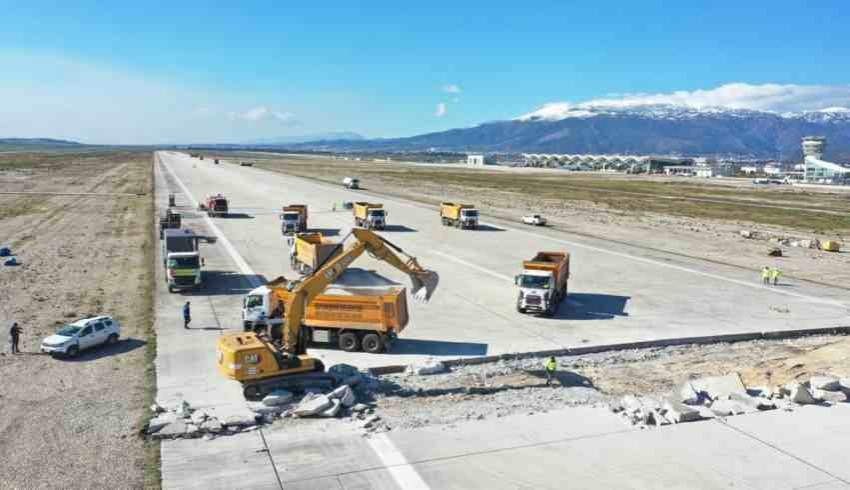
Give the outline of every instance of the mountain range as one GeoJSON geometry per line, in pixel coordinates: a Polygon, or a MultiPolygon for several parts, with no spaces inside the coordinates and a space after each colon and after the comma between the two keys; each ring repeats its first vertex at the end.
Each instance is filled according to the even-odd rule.
{"type": "Polygon", "coordinates": [[[568,106],[555,104],[515,119],[483,123],[477,126],[400,138],[322,141],[294,144],[292,149],[342,151],[458,151],[520,153],[618,154],[738,157],[773,159],[792,161],[801,159],[800,139],[808,135],[826,136],[827,140],[826,156],[840,162],[850,160],[850,109],[838,107],[814,111],[787,113],[725,108],[696,108],[673,105],[647,105],[636,107],[588,106],[568,106]]]}

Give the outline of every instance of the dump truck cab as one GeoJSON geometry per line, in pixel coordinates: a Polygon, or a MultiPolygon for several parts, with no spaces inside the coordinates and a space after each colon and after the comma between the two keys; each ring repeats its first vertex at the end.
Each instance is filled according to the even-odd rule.
{"type": "Polygon", "coordinates": [[[519,289],[516,308],[521,313],[531,313],[549,316],[556,312],[559,304],[567,296],[567,282],[569,274],[569,254],[558,252],[539,252],[530,261],[523,261],[523,271],[515,277],[515,283],[519,289]]]}
{"type": "Polygon", "coordinates": [[[280,216],[281,222],[281,231],[284,235],[289,234],[305,232],[307,228],[307,205],[290,205],[282,207],[282,212],[280,216]]]}
{"type": "Polygon", "coordinates": [[[165,276],[169,291],[197,288],[202,282],[202,275],[203,259],[200,254],[199,246],[200,236],[196,235],[189,229],[167,229],[164,233],[162,245],[162,256],[165,269],[165,276]]]}
{"type": "Polygon", "coordinates": [[[359,202],[355,202],[353,208],[355,225],[363,228],[383,230],[386,226],[386,220],[387,214],[382,204],[377,203],[359,202]]]}

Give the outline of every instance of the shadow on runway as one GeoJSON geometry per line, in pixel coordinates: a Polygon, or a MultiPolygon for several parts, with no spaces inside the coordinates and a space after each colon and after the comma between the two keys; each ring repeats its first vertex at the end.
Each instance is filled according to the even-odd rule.
{"type": "Polygon", "coordinates": [[[231,295],[242,295],[247,293],[253,288],[252,283],[254,279],[261,284],[265,284],[268,282],[264,276],[259,274],[255,275],[247,275],[231,271],[211,270],[203,270],[203,282],[200,288],[192,290],[181,291],[180,294],[187,296],[208,296],[231,295]]]}
{"type": "Polygon", "coordinates": [[[500,228],[489,225],[484,224],[480,224],[475,230],[475,231],[496,232],[494,231],[502,232],[507,230],[500,228]]]}
{"type": "Polygon", "coordinates": [[[456,342],[412,339],[398,339],[392,345],[388,353],[393,355],[412,354],[421,354],[449,356],[482,356],[487,354],[488,348],[488,344],[465,342],[456,342]]]}
{"type": "Polygon", "coordinates": [[[254,216],[250,215],[246,213],[228,213],[228,214],[222,217],[222,218],[229,219],[254,219],[254,216]]]}
{"type": "Polygon", "coordinates": [[[617,317],[625,317],[629,314],[624,311],[627,303],[631,298],[627,296],[612,295],[588,293],[568,293],[566,300],[561,304],[556,314],[551,317],[551,319],[567,320],[602,320],[611,319],[617,317]]]}
{"type": "Polygon", "coordinates": [[[415,232],[418,230],[407,227],[407,226],[402,225],[386,225],[385,229],[382,231],[389,232],[415,232]]]}
{"type": "Polygon", "coordinates": [[[81,352],[77,357],[56,356],[57,359],[69,362],[84,362],[96,360],[105,357],[114,356],[133,351],[146,345],[147,341],[133,338],[120,339],[116,344],[98,346],[81,352]]]}
{"type": "Polygon", "coordinates": [[[340,232],[340,228],[310,228],[307,232],[314,233],[319,233],[323,236],[337,236],[340,232]]]}
{"type": "Polygon", "coordinates": [[[221,331],[225,330],[224,328],[220,327],[194,327],[190,326],[185,330],[190,330],[211,331],[221,331]]]}

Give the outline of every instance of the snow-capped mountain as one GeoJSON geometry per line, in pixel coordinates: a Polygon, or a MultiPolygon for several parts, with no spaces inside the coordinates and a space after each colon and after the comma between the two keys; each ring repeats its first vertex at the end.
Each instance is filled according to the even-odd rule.
{"type": "Polygon", "coordinates": [[[447,151],[526,152],[565,153],[673,154],[691,156],[719,155],[794,160],[801,159],[800,139],[808,135],[818,135],[827,137],[827,156],[837,161],[850,161],[850,109],[838,107],[809,111],[781,113],[751,109],[673,104],[577,104],[558,103],[547,105],[538,110],[511,120],[486,123],[477,126],[403,138],[332,142],[328,144],[304,144],[301,148],[332,150],[383,151],[418,151],[432,149],[447,151]]]}

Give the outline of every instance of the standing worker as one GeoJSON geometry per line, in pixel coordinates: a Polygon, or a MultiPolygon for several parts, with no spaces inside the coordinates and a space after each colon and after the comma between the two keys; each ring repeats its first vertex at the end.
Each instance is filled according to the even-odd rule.
{"type": "Polygon", "coordinates": [[[771,269],[771,277],[773,285],[775,286],[778,284],[778,280],[781,275],[782,275],[782,271],[778,268],[775,267],[771,269]]]}
{"type": "Polygon", "coordinates": [[[188,326],[191,321],[190,308],[190,302],[188,301],[184,304],[183,309],[184,325],[184,329],[188,329],[188,326]]]}
{"type": "Polygon", "coordinates": [[[557,368],[557,362],[554,356],[551,356],[545,365],[545,369],[547,378],[546,386],[551,386],[552,380],[554,376],[555,372],[557,368]]]}
{"type": "Polygon", "coordinates": [[[767,266],[765,266],[762,271],[762,280],[764,285],[770,285],[771,272],[771,268],[767,266]]]}
{"type": "Polygon", "coordinates": [[[20,353],[19,346],[19,337],[22,330],[19,326],[17,322],[12,322],[9,332],[11,348],[11,353],[16,354],[20,353]]]}

